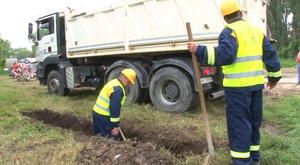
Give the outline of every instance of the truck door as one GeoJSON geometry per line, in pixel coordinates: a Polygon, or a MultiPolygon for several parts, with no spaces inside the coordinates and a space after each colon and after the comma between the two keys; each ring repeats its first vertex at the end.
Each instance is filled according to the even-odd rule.
{"type": "Polygon", "coordinates": [[[51,55],[56,55],[57,53],[57,41],[56,23],[56,14],[55,14],[45,17],[44,17],[38,20],[37,35],[37,40],[38,44],[37,49],[37,59],[39,62],[43,62],[45,58],[51,55]]]}

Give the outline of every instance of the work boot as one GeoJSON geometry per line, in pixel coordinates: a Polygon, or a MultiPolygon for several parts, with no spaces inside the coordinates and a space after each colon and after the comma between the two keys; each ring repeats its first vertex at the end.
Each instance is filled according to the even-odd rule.
{"type": "Polygon", "coordinates": [[[255,161],[253,159],[251,165],[260,165],[260,161],[255,161]]]}

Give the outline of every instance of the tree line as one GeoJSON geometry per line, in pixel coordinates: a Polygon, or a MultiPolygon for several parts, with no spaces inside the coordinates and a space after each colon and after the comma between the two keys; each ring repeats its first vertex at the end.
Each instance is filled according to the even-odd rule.
{"type": "Polygon", "coordinates": [[[35,57],[35,51],[29,50],[26,48],[11,48],[11,46],[10,41],[1,38],[1,36],[0,35],[0,70],[2,70],[5,64],[7,58],[11,58],[9,57],[20,59],[28,57],[35,57]]]}
{"type": "Polygon", "coordinates": [[[2,70],[4,65],[5,65],[6,59],[6,58],[12,54],[10,44],[11,43],[7,40],[3,40],[0,36],[0,70],[2,70]]]}

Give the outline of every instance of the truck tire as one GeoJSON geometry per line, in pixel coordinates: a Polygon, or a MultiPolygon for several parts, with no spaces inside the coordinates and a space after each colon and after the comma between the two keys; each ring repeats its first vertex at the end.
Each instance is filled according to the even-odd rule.
{"type": "MultiPolygon", "coordinates": [[[[138,81],[136,81],[134,85],[133,83],[129,88],[124,89],[126,90],[126,99],[125,103],[127,104],[131,104],[134,103],[139,102],[139,101],[141,97],[142,90],[138,81]]],[[[116,67],[110,72],[108,76],[107,81],[109,81],[113,79],[118,78],[122,70],[126,68],[124,67],[116,67]]]]}
{"type": "Polygon", "coordinates": [[[49,94],[53,94],[61,96],[65,96],[69,94],[69,90],[68,88],[64,88],[62,85],[62,80],[60,75],[58,71],[54,70],[50,72],[48,76],[47,81],[48,92],[49,94]]]}
{"type": "Polygon", "coordinates": [[[150,81],[150,86],[149,91],[151,100],[155,107],[162,110],[173,113],[182,113],[186,111],[196,105],[195,102],[195,93],[192,88],[192,82],[187,74],[180,70],[176,68],[172,67],[167,67],[159,70],[154,74],[150,81]]]}

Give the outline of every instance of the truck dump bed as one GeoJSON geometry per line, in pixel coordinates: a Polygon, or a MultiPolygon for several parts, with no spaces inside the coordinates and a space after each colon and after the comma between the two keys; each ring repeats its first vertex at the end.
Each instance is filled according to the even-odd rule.
{"type": "MultiPolygon", "coordinates": [[[[117,5],[93,11],[86,12],[66,11],[65,13],[67,48],[67,57],[70,58],[99,56],[116,55],[122,55],[127,56],[133,54],[152,54],[160,52],[174,52],[186,50],[187,37],[185,23],[190,21],[192,29],[194,40],[203,44],[216,44],[218,36],[225,25],[219,7],[222,0],[123,0],[117,5]]],[[[240,0],[244,11],[244,18],[260,27],[265,33],[266,27],[266,5],[263,0],[240,0]]]]}

